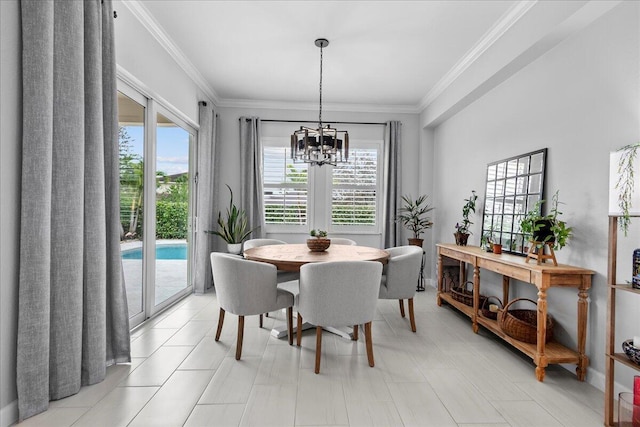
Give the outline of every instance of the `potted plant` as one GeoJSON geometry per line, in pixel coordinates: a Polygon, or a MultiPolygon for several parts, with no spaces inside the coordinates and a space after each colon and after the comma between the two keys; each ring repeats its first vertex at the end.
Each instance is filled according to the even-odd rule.
{"type": "Polygon", "coordinates": [[[469,218],[471,212],[475,213],[477,197],[475,190],[472,190],[471,196],[467,199],[465,199],[465,204],[462,209],[463,217],[462,222],[456,223],[456,232],[454,233],[456,244],[462,246],[466,246],[469,235],[472,234],[469,228],[473,223],[469,218]]]}
{"type": "Polygon", "coordinates": [[[217,223],[218,223],[218,230],[206,230],[207,233],[218,235],[227,243],[228,252],[238,255],[241,251],[242,243],[256,228],[248,230],[248,221],[245,211],[236,207],[233,201],[233,193],[229,185],[226,185],[230,192],[230,201],[229,206],[226,211],[226,218],[222,218],[222,212],[219,212],[217,223]]]}
{"type": "MultiPolygon", "coordinates": [[[[622,214],[619,220],[620,229],[624,232],[625,236],[627,236],[629,226],[631,222],[631,212],[634,199],[637,201],[638,196],[635,192],[635,161],[640,147],[640,143],[626,145],[615,152],[611,154],[612,161],[617,161],[617,170],[615,186],[615,190],[617,190],[617,207],[622,214]]],[[[610,211],[614,210],[611,206],[610,200],[610,211]]]]}
{"type": "Polygon", "coordinates": [[[413,238],[408,239],[410,245],[423,246],[423,239],[419,236],[426,230],[432,227],[433,223],[426,214],[434,209],[427,202],[427,195],[421,195],[415,200],[408,195],[402,196],[403,204],[399,209],[396,220],[413,233],[413,238]]]}
{"type": "Polygon", "coordinates": [[[551,209],[547,215],[541,215],[541,208],[545,201],[540,199],[534,206],[534,208],[528,211],[520,222],[520,229],[525,236],[536,248],[540,249],[546,244],[553,244],[553,249],[558,250],[565,246],[572,235],[572,227],[567,227],[567,223],[558,218],[563,213],[558,209],[559,201],[559,190],[553,194],[551,209]]]}
{"type": "Polygon", "coordinates": [[[327,232],[323,230],[319,229],[312,229],[309,234],[313,238],[307,239],[307,245],[309,249],[313,252],[320,252],[325,251],[329,247],[331,242],[330,239],[326,238],[327,232]]]}

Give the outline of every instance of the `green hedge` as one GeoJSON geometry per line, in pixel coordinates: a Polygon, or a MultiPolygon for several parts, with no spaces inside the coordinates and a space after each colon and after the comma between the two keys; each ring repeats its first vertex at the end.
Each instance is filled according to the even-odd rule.
{"type": "Polygon", "coordinates": [[[175,202],[158,200],[156,204],[156,238],[161,239],[187,239],[188,202],[175,202]]]}

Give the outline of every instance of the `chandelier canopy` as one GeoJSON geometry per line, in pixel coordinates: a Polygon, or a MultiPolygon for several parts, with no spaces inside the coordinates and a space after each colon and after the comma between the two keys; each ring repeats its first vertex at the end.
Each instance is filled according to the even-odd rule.
{"type": "Polygon", "coordinates": [[[348,162],[349,135],[347,131],[341,131],[331,127],[329,124],[323,125],[322,118],[322,80],[323,50],[329,43],[328,39],[321,38],[315,40],[315,45],[320,48],[320,73],[319,96],[319,113],[318,128],[312,128],[301,126],[299,130],[294,131],[291,136],[291,155],[293,160],[297,162],[302,162],[319,165],[328,164],[335,165],[339,162],[348,162]]]}

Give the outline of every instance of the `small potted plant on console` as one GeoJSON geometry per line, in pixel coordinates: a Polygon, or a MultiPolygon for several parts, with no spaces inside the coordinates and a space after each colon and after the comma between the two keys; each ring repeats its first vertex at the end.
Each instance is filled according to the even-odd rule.
{"type": "Polygon", "coordinates": [[[469,228],[473,223],[469,218],[471,212],[475,213],[477,196],[475,190],[472,190],[471,196],[467,199],[465,199],[465,204],[462,209],[463,217],[463,221],[455,224],[456,232],[454,233],[456,244],[460,246],[466,246],[469,235],[472,234],[469,228]]]}

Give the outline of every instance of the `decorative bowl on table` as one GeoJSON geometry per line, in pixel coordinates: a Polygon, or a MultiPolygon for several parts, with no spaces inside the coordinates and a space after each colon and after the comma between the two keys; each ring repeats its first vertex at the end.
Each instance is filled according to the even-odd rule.
{"type": "Polygon", "coordinates": [[[629,339],[622,342],[622,347],[624,352],[629,359],[635,363],[640,365],[640,348],[634,347],[633,343],[633,339],[629,339]]]}
{"type": "Polygon", "coordinates": [[[331,242],[331,240],[326,238],[309,238],[311,239],[307,239],[307,245],[311,252],[320,252],[324,251],[330,246],[331,242]]]}

